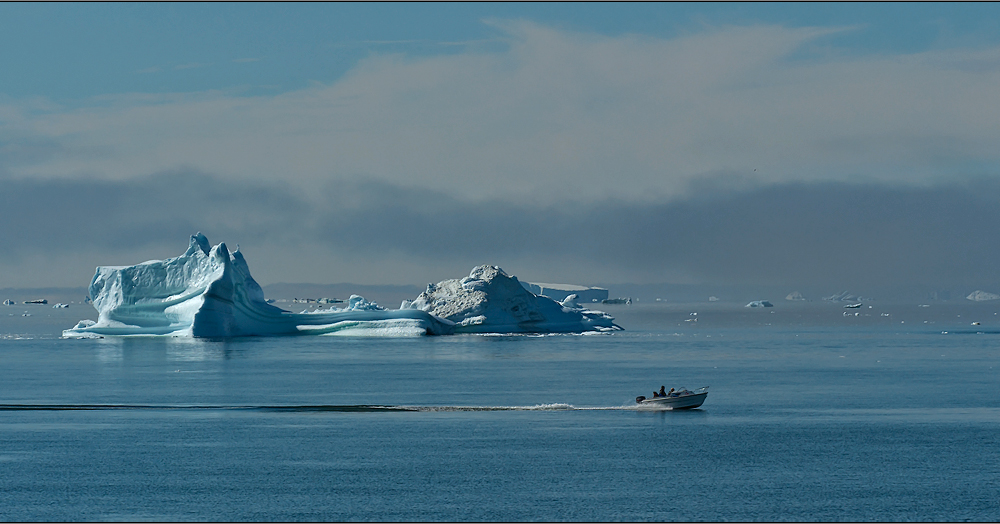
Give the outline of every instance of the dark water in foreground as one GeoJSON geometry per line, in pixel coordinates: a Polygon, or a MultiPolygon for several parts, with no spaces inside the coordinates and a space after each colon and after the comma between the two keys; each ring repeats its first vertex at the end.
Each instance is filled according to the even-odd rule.
{"type": "Polygon", "coordinates": [[[332,337],[243,339],[224,341],[171,339],[61,340],[58,331],[93,313],[37,307],[29,318],[20,316],[27,306],[0,311],[0,520],[377,520],[381,521],[724,520],[969,520],[1000,520],[1000,323],[990,306],[972,305],[960,310],[900,308],[890,314],[845,319],[839,306],[822,304],[753,312],[722,307],[701,312],[697,324],[678,306],[649,305],[611,310],[628,331],[611,335],[529,337],[517,336],[374,339],[332,337]],[[712,387],[705,406],[691,412],[636,411],[633,398],[661,386],[712,387]]]}

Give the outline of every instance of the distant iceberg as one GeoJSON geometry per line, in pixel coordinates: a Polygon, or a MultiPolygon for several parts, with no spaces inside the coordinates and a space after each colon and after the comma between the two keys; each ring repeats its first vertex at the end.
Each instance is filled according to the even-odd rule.
{"type": "Polygon", "coordinates": [[[268,303],[259,284],[251,276],[246,261],[238,249],[231,253],[223,242],[211,248],[206,236],[199,233],[192,236],[187,251],[181,256],[164,260],[154,260],[131,266],[98,267],[89,289],[92,303],[99,313],[98,321],[82,320],[75,327],[62,331],[65,337],[132,336],[232,337],[241,336],[314,335],[410,336],[461,333],[541,333],[621,330],[607,314],[582,307],[576,302],[576,295],[570,295],[561,303],[531,293],[496,266],[478,266],[467,278],[432,284],[413,301],[405,301],[399,310],[390,310],[356,295],[351,296],[346,307],[291,313],[268,303]]]}
{"type": "Polygon", "coordinates": [[[504,333],[508,332],[525,333],[556,333],[621,330],[606,313],[579,306],[577,294],[570,294],[561,303],[544,296],[538,296],[524,288],[516,277],[510,276],[497,266],[483,265],[473,269],[467,278],[447,280],[431,285],[413,301],[403,301],[401,310],[419,310],[455,322],[455,331],[459,333],[504,333]]]}
{"type": "Polygon", "coordinates": [[[966,299],[973,301],[988,301],[1000,299],[1000,295],[980,290],[976,290],[968,295],[966,299]]]}
{"type": "Polygon", "coordinates": [[[577,300],[583,302],[601,302],[609,298],[609,293],[607,289],[596,287],[589,287],[567,284],[536,283],[522,282],[519,283],[526,289],[532,293],[539,296],[543,295],[556,300],[569,296],[571,294],[577,295],[577,300]]]}
{"type": "Polygon", "coordinates": [[[756,300],[749,303],[744,307],[752,308],[769,307],[773,307],[773,304],[766,300],[756,300]]]}
{"type": "Polygon", "coordinates": [[[373,307],[362,299],[354,301],[345,309],[332,309],[323,313],[295,314],[266,303],[261,287],[251,276],[246,262],[240,251],[230,252],[223,242],[211,248],[206,237],[199,233],[191,237],[189,247],[183,255],[169,259],[148,261],[134,266],[98,267],[90,287],[90,297],[99,314],[98,321],[85,320],[62,333],[66,337],[156,335],[203,337],[265,336],[306,334],[329,335],[344,333],[381,336],[432,335],[449,334],[454,331],[454,323],[418,310],[387,310],[373,307]]]}

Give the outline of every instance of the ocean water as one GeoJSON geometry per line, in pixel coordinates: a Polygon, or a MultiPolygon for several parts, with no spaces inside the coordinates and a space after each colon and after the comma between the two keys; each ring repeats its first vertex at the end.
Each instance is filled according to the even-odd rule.
{"type": "Polygon", "coordinates": [[[76,340],[58,338],[61,330],[95,314],[80,306],[57,310],[46,306],[0,306],[0,520],[7,521],[289,521],[875,521],[1000,521],[1000,305],[970,303],[880,306],[850,311],[832,303],[784,304],[758,311],[727,304],[655,304],[606,307],[627,331],[606,335],[420,337],[407,339],[315,337],[202,340],[147,338],[76,340]],[[660,387],[711,387],[701,409],[677,412],[638,410],[633,399],[660,387]]]}

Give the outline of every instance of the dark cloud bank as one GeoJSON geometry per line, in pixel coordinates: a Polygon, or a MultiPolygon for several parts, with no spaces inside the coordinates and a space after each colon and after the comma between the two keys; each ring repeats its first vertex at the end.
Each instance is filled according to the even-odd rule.
{"type": "MultiPolygon", "coordinates": [[[[398,258],[425,264],[458,260],[471,266],[512,257],[536,268],[581,267],[594,268],[594,284],[665,283],[671,274],[685,274],[698,286],[658,286],[663,291],[727,289],[801,291],[814,297],[845,290],[873,295],[940,291],[953,297],[979,288],[1000,292],[1000,246],[995,239],[1000,217],[1000,183],[987,181],[922,188],[836,183],[767,185],[737,190],[702,189],[681,200],[656,204],[609,200],[598,204],[555,204],[542,208],[500,201],[474,202],[459,201],[433,189],[412,189],[371,182],[344,183],[330,189],[325,199],[306,199],[281,185],[247,185],[200,173],[176,171],[124,182],[0,179],[0,203],[5,225],[0,231],[1,257],[14,264],[24,254],[46,254],[72,262],[75,251],[98,249],[125,253],[132,249],[161,246],[170,253],[179,253],[178,242],[200,229],[213,241],[292,248],[311,241],[361,256],[398,258]]],[[[516,274],[525,268],[506,268],[516,274]]]]}

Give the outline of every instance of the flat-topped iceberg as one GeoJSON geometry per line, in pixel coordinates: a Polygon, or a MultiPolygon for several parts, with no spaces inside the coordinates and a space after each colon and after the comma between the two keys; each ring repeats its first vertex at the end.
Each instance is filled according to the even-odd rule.
{"type": "Polygon", "coordinates": [[[375,308],[358,296],[347,308],[330,310],[320,314],[292,313],[266,303],[262,289],[250,274],[248,266],[240,251],[230,252],[223,242],[211,248],[206,237],[199,233],[191,237],[189,248],[183,255],[165,260],[154,260],[131,266],[98,267],[90,287],[92,303],[99,313],[98,321],[85,320],[62,333],[67,337],[118,335],[157,335],[218,337],[314,334],[318,335],[351,334],[399,336],[430,334],[451,334],[454,328],[453,323],[422,311],[375,308]]]}
{"type": "Polygon", "coordinates": [[[612,322],[614,318],[600,311],[589,310],[577,304],[577,295],[571,294],[560,303],[543,296],[537,296],[523,287],[516,277],[510,276],[497,266],[483,265],[473,269],[468,277],[443,281],[437,284],[429,284],[426,290],[413,301],[403,301],[401,310],[421,310],[455,323],[455,331],[462,333],[567,333],[593,331],[610,331],[623,329],[612,322]]]}
{"type": "Polygon", "coordinates": [[[431,285],[413,301],[405,301],[399,310],[389,310],[354,294],[345,307],[293,313],[267,303],[260,285],[251,276],[247,263],[238,249],[231,253],[223,242],[211,248],[206,236],[199,233],[192,236],[187,251],[181,256],[164,260],[154,260],[131,266],[99,266],[89,287],[91,301],[99,314],[98,321],[82,320],[75,327],[62,331],[65,337],[127,336],[158,336],[217,337],[294,335],[351,335],[384,336],[441,335],[456,333],[555,333],[621,330],[608,315],[579,306],[572,294],[560,303],[527,291],[516,279],[495,266],[478,266],[467,278],[431,285]]]}

